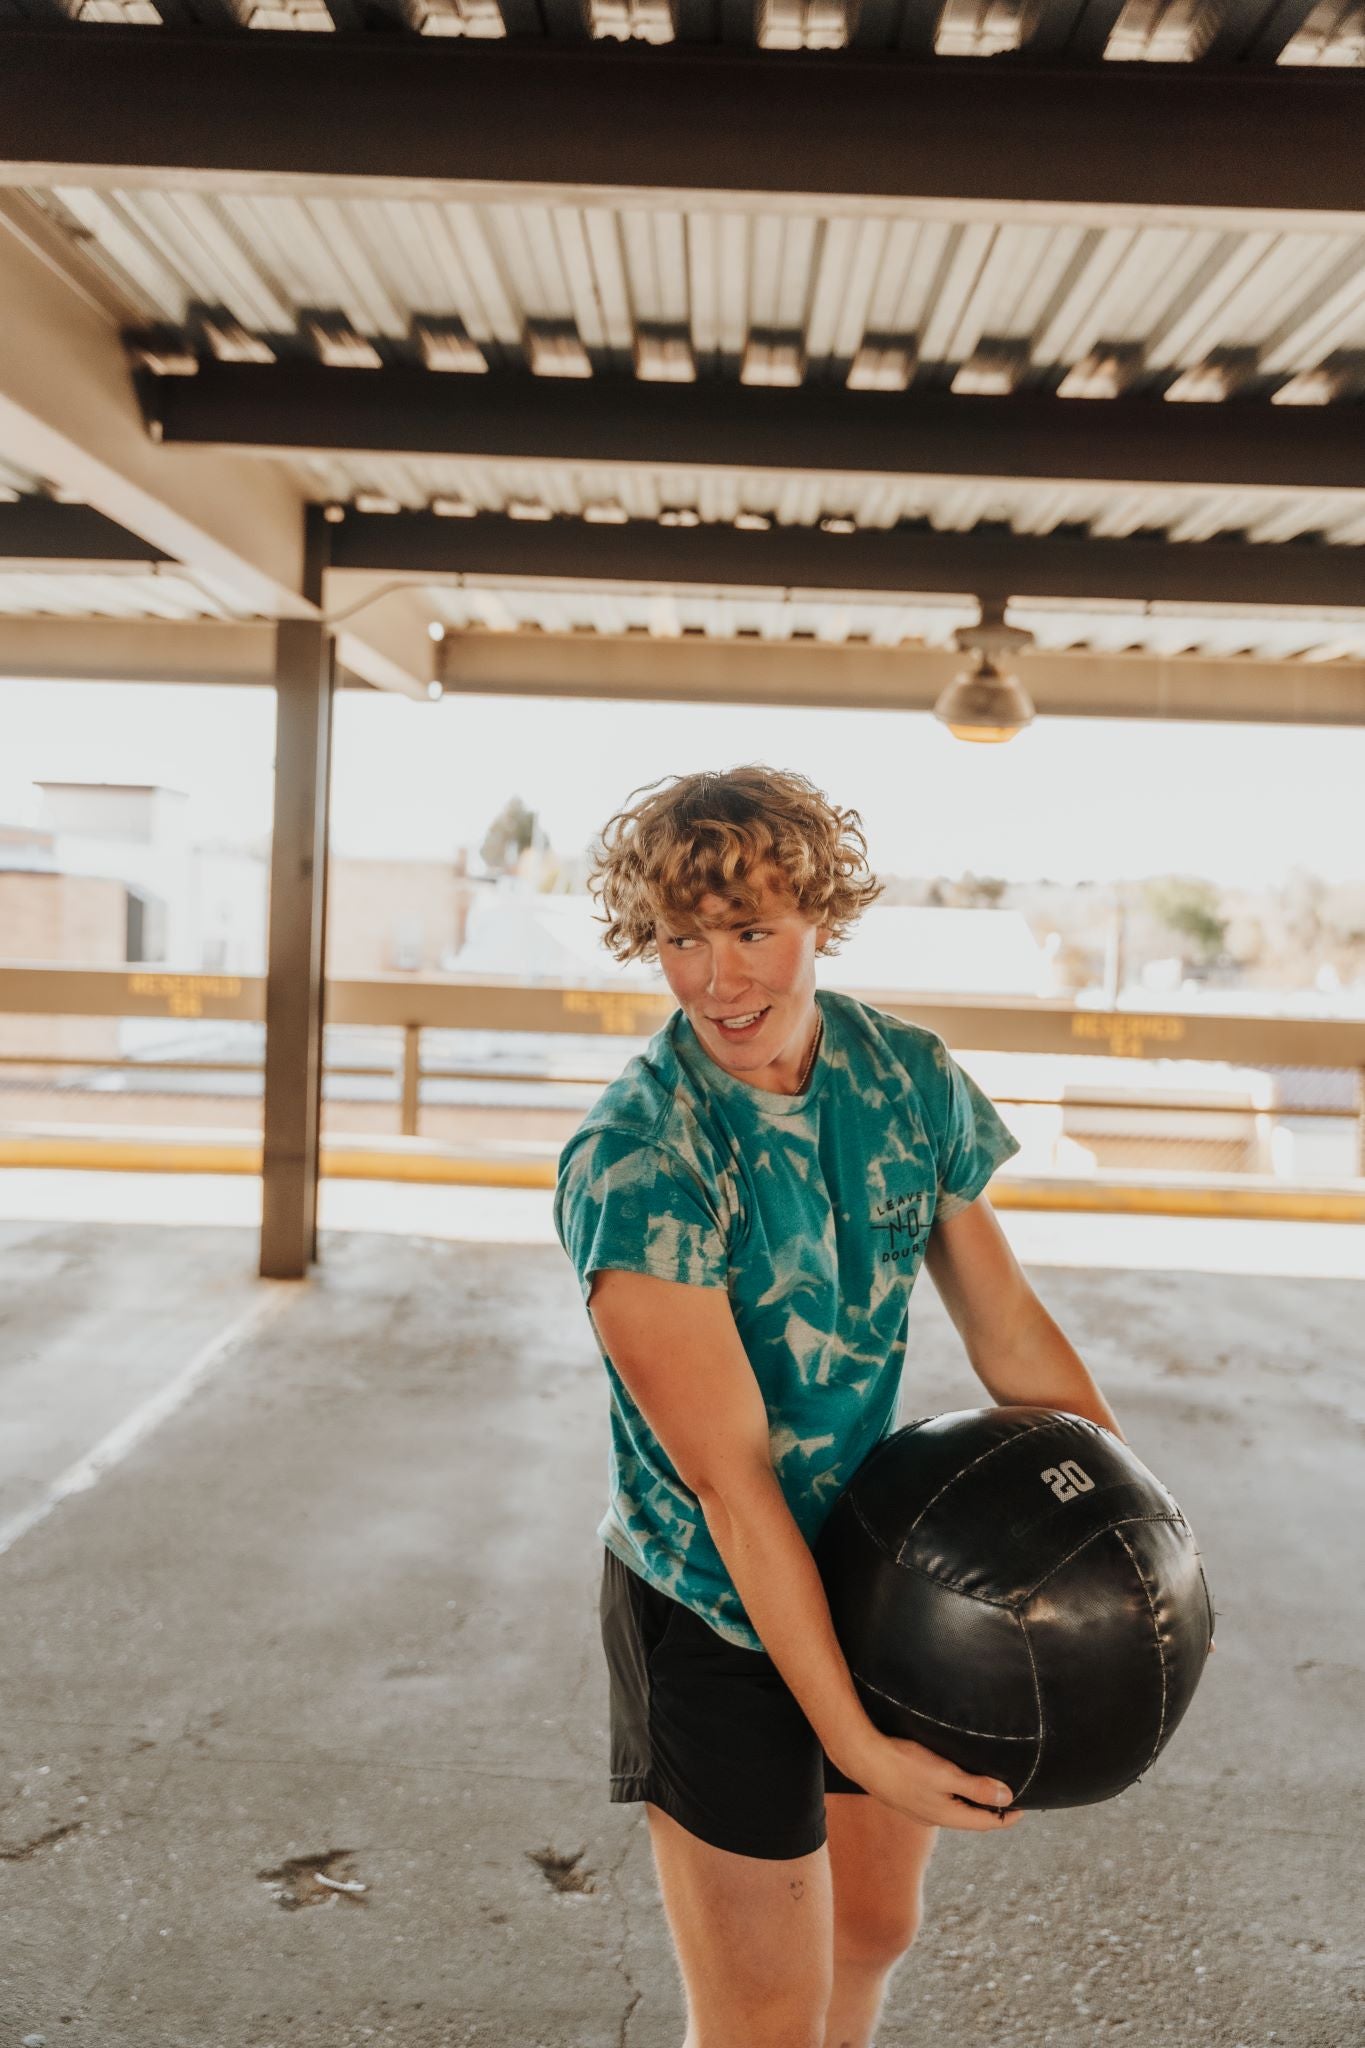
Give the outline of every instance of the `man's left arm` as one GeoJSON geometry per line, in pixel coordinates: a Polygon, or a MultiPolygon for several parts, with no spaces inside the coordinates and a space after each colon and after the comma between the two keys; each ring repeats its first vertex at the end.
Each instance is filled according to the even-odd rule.
{"type": "Polygon", "coordinates": [[[976,1373],[996,1405],[1031,1405],[1062,1410],[1090,1419],[1126,1442],[1119,1424],[1084,1363],[1040,1301],[1022,1271],[984,1194],[953,1216],[934,1223],[924,1260],[976,1373]]]}

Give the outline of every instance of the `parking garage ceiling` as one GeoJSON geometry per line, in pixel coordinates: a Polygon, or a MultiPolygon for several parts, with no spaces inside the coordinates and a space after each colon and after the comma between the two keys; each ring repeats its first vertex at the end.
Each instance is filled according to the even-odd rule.
{"type": "MultiPolygon", "coordinates": [[[[352,673],[388,688],[458,662],[422,651],[420,617],[461,633],[784,643],[933,652],[984,596],[1007,597],[1043,652],[1359,667],[1365,643],[1365,7],[1169,0],[924,6],[808,0],[464,0],[254,7],[225,0],[0,0],[0,287],[35,311],[0,340],[0,614],[247,625],[281,615],[298,570],[253,540],[252,494],[281,526],[307,503],[326,510],[330,612],[383,585],[393,631],[352,673]],[[80,303],[81,349],[46,295],[57,277],[80,303]],[[46,335],[49,383],[68,375],[69,422],[39,388],[46,335]],[[81,392],[106,382],[83,449],[81,392]]],[[[1230,689],[1221,715],[1255,715],[1264,695],[1230,689]]]]}

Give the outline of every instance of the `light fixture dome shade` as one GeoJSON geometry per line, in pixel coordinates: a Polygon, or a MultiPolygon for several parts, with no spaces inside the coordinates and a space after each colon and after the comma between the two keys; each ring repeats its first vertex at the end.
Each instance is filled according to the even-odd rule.
{"type": "Polygon", "coordinates": [[[953,679],[934,704],[934,714],[957,738],[978,743],[999,743],[1009,739],[1034,720],[1035,708],[1029,694],[1015,676],[1003,672],[983,653],[974,672],[964,672],[953,679]]]}

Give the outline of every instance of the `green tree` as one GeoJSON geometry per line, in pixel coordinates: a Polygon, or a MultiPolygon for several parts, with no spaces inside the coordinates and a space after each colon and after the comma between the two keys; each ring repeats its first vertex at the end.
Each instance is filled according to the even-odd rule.
{"type": "Polygon", "coordinates": [[[508,872],[514,871],[519,856],[532,845],[537,816],[525,806],[519,795],[512,795],[491,823],[480,849],[481,858],[487,868],[508,872]]]}
{"type": "Polygon", "coordinates": [[[1004,879],[990,876],[977,876],[971,871],[967,871],[956,886],[956,901],[962,907],[973,907],[994,908],[999,906],[1007,892],[1009,885],[1004,879]]]}
{"type": "Polygon", "coordinates": [[[1158,878],[1148,883],[1145,892],[1147,907],[1155,918],[1186,941],[1200,964],[1212,964],[1223,952],[1228,920],[1220,914],[1221,900],[1215,884],[1196,878],[1171,876],[1158,878]]]}

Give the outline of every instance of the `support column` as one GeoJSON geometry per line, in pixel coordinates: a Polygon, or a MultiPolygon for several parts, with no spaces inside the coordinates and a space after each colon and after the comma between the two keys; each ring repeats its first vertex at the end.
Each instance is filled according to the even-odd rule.
{"type": "MultiPolygon", "coordinates": [[[[314,1086],[314,1125],[316,1136],[312,1176],[312,1205],[309,1258],[314,1263],[318,1258],[317,1211],[320,1164],[319,1157],[323,1126],[323,1090],[325,1063],[325,1014],[327,995],[327,940],[330,852],[330,810],[333,714],[338,666],[337,640],[330,635],[326,644],[326,706],[325,733],[320,768],[322,808],[318,863],[320,878],[317,928],[318,950],[318,1013],[314,1086]]],[[[309,517],[318,516],[315,507],[309,517]]]]}
{"type": "MultiPolygon", "coordinates": [[[[260,1271],[264,1277],[301,1278],[316,1257],[316,1213],[321,1100],[328,788],[335,649],[322,620],[280,621],[276,628],[277,719],[267,975],[262,1217],[260,1271]]],[[[304,595],[320,607],[328,530],[313,507],[307,514],[304,595]]]]}

